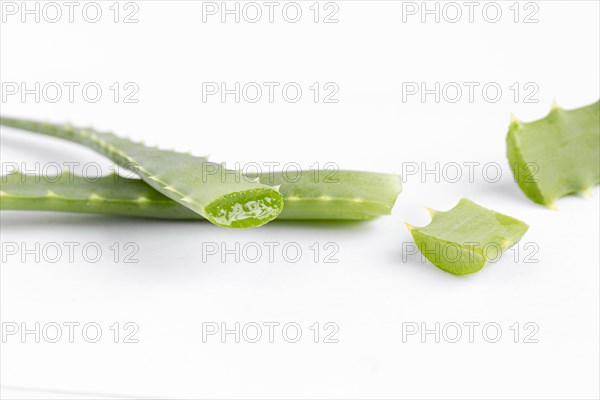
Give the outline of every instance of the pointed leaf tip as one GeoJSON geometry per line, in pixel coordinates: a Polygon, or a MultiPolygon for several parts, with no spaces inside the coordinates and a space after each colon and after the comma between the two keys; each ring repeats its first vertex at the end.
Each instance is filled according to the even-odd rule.
{"type": "Polygon", "coordinates": [[[430,208],[426,208],[427,211],[431,217],[433,217],[440,212],[438,211],[430,208]]]}

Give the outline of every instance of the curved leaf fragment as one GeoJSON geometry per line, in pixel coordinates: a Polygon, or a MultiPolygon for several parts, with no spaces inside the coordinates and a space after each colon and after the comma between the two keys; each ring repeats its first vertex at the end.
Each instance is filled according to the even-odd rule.
{"type": "Polygon", "coordinates": [[[428,210],[432,217],[431,224],[419,228],[407,225],[421,253],[432,263],[437,267],[447,272],[458,275],[470,274],[479,271],[487,262],[499,259],[503,251],[509,248],[519,241],[528,229],[528,225],[521,221],[480,206],[464,197],[454,208],[445,212],[428,210]]]}
{"type": "Polygon", "coordinates": [[[507,154],[515,180],[526,196],[536,203],[552,208],[558,198],[575,193],[586,193],[600,181],[600,101],[588,106],[572,110],[564,110],[555,105],[545,118],[528,123],[521,122],[513,118],[507,137],[507,154]]]}

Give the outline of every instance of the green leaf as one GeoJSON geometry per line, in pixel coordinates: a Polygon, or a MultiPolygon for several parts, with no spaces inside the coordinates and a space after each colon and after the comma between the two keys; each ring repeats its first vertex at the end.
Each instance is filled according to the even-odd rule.
{"type": "MultiPolygon", "coordinates": [[[[200,215],[165,196],[139,179],[129,179],[116,175],[111,175],[92,179],[74,175],[66,171],[56,176],[39,176],[16,173],[2,176],[0,183],[0,210],[30,210],[109,214],[136,217],[168,219],[203,219],[200,215]]],[[[271,184],[280,185],[285,204],[283,211],[278,215],[277,220],[357,220],[370,219],[390,214],[397,197],[401,190],[400,176],[395,175],[353,171],[336,171],[334,180],[327,179],[325,175],[314,176],[320,171],[300,171],[299,177],[287,177],[283,172],[275,172],[261,175],[262,179],[271,184]]]]}
{"type": "Polygon", "coordinates": [[[282,212],[287,219],[306,220],[322,219],[337,220],[353,220],[368,219],[390,214],[397,198],[402,189],[400,175],[340,170],[333,171],[317,170],[304,170],[292,177],[282,172],[266,173],[252,176],[259,178],[262,183],[278,187],[284,198],[285,205],[282,212]]]}
{"type": "Polygon", "coordinates": [[[11,127],[48,135],[72,141],[91,148],[109,158],[121,166],[135,172],[149,185],[166,196],[199,214],[216,225],[233,228],[243,228],[260,226],[274,219],[283,209],[283,198],[276,188],[261,184],[256,180],[246,178],[236,171],[227,171],[222,165],[209,162],[204,158],[182,153],[154,148],[107,133],[98,132],[90,128],[86,129],[74,128],[68,125],[59,125],[2,117],[0,124],[11,127]]]}
{"type": "Polygon", "coordinates": [[[488,261],[498,259],[503,251],[509,248],[519,241],[528,229],[528,225],[516,219],[482,207],[471,201],[463,198],[455,207],[446,212],[429,210],[433,220],[429,225],[419,228],[407,225],[421,253],[437,267],[447,272],[458,275],[470,274],[479,271],[488,261]]]}
{"type": "Polygon", "coordinates": [[[507,137],[507,154],[515,180],[526,196],[536,203],[553,208],[556,200],[566,195],[582,192],[587,192],[600,181],[600,101],[588,106],[572,110],[564,110],[554,106],[548,116],[542,119],[528,123],[521,122],[513,118],[507,137]]]}

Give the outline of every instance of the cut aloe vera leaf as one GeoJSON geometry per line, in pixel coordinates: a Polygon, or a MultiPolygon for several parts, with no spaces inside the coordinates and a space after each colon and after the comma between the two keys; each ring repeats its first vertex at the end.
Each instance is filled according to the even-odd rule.
{"type": "Polygon", "coordinates": [[[572,110],[565,110],[554,105],[549,115],[542,119],[528,123],[521,122],[515,119],[511,122],[507,138],[507,154],[515,180],[525,195],[538,204],[553,208],[556,200],[566,195],[582,192],[586,193],[600,181],[600,101],[588,106],[572,110]]]}
{"type": "Polygon", "coordinates": [[[142,144],[107,133],[98,132],[92,129],[84,129],[74,128],[68,125],[59,125],[2,117],[0,123],[2,125],[61,138],[87,146],[106,156],[121,166],[138,174],[145,182],[164,195],[192,210],[216,225],[233,228],[244,228],[260,226],[274,219],[283,209],[282,195],[274,188],[242,177],[240,173],[235,171],[226,171],[222,165],[209,162],[204,158],[178,152],[148,147],[142,144]]]}
{"type": "Polygon", "coordinates": [[[399,175],[356,171],[330,171],[304,170],[291,177],[281,172],[257,174],[252,177],[259,178],[262,183],[278,187],[284,197],[285,205],[282,212],[287,219],[306,220],[355,220],[368,219],[390,214],[397,198],[402,189],[401,180],[399,175]]]}
{"type": "Polygon", "coordinates": [[[521,221],[480,206],[464,197],[454,208],[445,212],[429,210],[432,217],[431,224],[419,228],[407,225],[421,253],[432,263],[437,267],[447,272],[458,275],[470,274],[479,271],[489,261],[495,261],[501,256],[502,252],[518,242],[528,229],[528,225],[521,221]]]}
{"type": "MultiPolygon", "coordinates": [[[[85,178],[65,172],[57,177],[26,175],[15,173],[0,177],[0,210],[27,210],[109,214],[136,217],[182,220],[192,220],[203,219],[201,216],[160,193],[139,179],[129,179],[114,175],[94,179],[85,178]]],[[[270,173],[264,179],[281,183],[285,206],[276,220],[356,220],[367,219],[389,214],[401,189],[399,176],[364,172],[339,171],[336,183],[313,183],[307,191],[305,179],[292,182],[284,178],[281,172],[270,173]],[[365,198],[355,197],[344,199],[336,196],[343,193],[352,193],[356,196],[364,194],[365,198]]],[[[314,171],[302,171],[305,177],[314,171]]]]}

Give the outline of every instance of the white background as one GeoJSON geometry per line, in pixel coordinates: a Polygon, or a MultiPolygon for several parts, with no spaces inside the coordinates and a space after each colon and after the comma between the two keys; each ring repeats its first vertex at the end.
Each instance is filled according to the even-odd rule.
{"type": "MultiPolygon", "coordinates": [[[[138,1],[137,24],[113,23],[112,2],[102,2],[103,17],[97,24],[87,23],[77,11],[74,22],[20,22],[19,16],[7,16],[1,27],[1,82],[24,82],[98,82],[105,90],[100,102],[92,104],[78,96],[72,104],[64,97],[56,103],[13,95],[2,100],[2,114],[86,125],[227,162],[298,163],[304,167],[331,162],[342,168],[401,173],[410,165],[480,162],[470,183],[465,169],[459,183],[418,174],[407,176],[392,216],[364,224],[273,223],[259,229],[226,230],[204,223],[166,222],[66,214],[2,212],[2,243],[97,242],[106,253],[101,262],[46,262],[9,257],[1,266],[1,318],[3,323],[98,323],[104,331],[100,342],[88,344],[77,330],[74,344],[64,337],[56,344],[11,335],[1,346],[2,398],[108,398],[119,397],[204,398],[599,398],[599,192],[594,187],[592,199],[572,196],[559,201],[555,212],[528,201],[512,180],[505,155],[505,140],[510,112],[527,121],[545,116],[554,97],[566,109],[586,105],[599,98],[599,6],[597,1],[537,1],[536,24],[521,21],[533,10],[520,3],[519,23],[514,22],[513,2],[499,2],[503,13],[499,23],[486,22],[478,6],[471,24],[466,13],[457,24],[407,15],[404,23],[402,1],[338,1],[337,23],[313,23],[312,2],[301,2],[303,16],[299,23],[287,23],[277,10],[274,23],[220,22],[218,14],[202,22],[202,2],[138,1]],[[464,197],[527,222],[531,228],[514,251],[472,276],[455,277],[412,255],[403,255],[403,245],[413,242],[403,222],[420,226],[429,222],[425,207],[447,210],[464,197]],[[286,102],[278,92],[274,103],[222,102],[216,96],[202,102],[202,82],[297,82],[305,91],[297,103],[286,102]],[[287,343],[278,329],[273,344],[265,336],[256,344],[211,336],[203,344],[202,327],[204,322],[234,323],[296,322],[304,331],[298,343],[287,343]],[[472,103],[465,92],[458,103],[411,96],[403,102],[403,82],[461,82],[496,83],[504,90],[499,102],[486,101],[478,89],[472,103]],[[273,241],[298,244],[304,252],[299,263],[286,262],[279,251],[272,263],[265,256],[257,263],[212,257],[202,263],[202,243],[224,243],[228,247],[273,241]],[[459,343],[414,335],[403,341],[402,332],[408,321],[419,324],[480,323],[470,344],[465,326],[459,343]],[[131,321],[139,326],[138,343],[114,343],[110,325],[131,321]],[[315,82],[339,85],[338,103],[314,103],[309,87],[315,82]],[[115,103],[109,88],[114,83],[136,82],[138,104],[115,103]],[[113,262],[109,248],[113,242],[138,244],[137,263],[113,262]],[[310,245],[336,243],[338,263],[314,262],[310,245]],[[526,103],[509,89],[514,83],[538,85],[537,103],[526,103]],[[488,343],[480,327],[493,321],[503,329],[498,343],[488,343]],[[502,166],[502,179],[493,183],[481,174],[484,163],[502,166]],[[324,323],[338,324],[337,343],[323,343],[324,323]],[[524,343],[527,321],[539,327],[534,343],[524,343]],[[535,263],[526,261],[528,242],[536,246],[535,263]],[[309,327],[321,323],[319,344],[309,327]],[[520,323],[520,338],[514,343],[514,322],[520,323]]],[[[91,151],[75,145],[3,127],[1,152],[3,167],[13,162],[35,170],[36,163],[99,162],[108,174],[111,164],[91,151]]]]}

